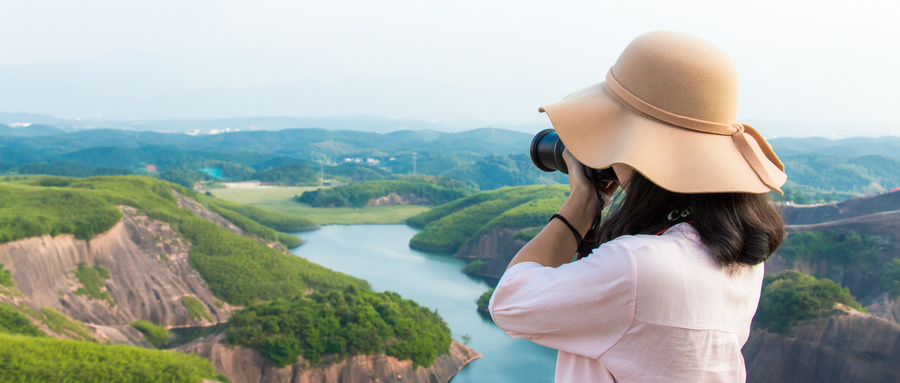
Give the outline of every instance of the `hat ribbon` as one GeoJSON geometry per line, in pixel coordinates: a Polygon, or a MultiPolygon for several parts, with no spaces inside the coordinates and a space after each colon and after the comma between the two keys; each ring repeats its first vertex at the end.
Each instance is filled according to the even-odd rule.
{"type": "Polygon", "coordinates": [[[700,132],[721,135],[730,135],[736,147],[747,163],[754,171],[762,182],[771,189],[783,193],[779,187],[774,182],[771,176],[753,149],[747,137],[748,134],[758,145],[767,159],[783,171],[784,166],[767,142],[757,130],[750,125],[744,123],[726,124],[697,119],[672,113],[657,107],[643,100],[629,91],[616,80],[611,69],[606,76],[606,85],[609,90],[627,104],[647,115],[664,122],[680,127],[700,132]]]}

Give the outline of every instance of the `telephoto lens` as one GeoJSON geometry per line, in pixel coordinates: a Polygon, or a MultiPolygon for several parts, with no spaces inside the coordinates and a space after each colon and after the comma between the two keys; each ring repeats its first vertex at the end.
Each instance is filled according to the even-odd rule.
{"type": "MultiPolygon", "coordinates": [[[[563,156],[565,146],[554,129],[545,129],[535,135],[532,141],[530,149],[530,155],[533,162],[536,167],[545,172],[560,171],[561,173],[568,174],[567,166],[563,156]]],[[[608,168],[599,170],[584,166],[585,173],[588,178],[594,181],[617,181],[617,178],[612,168],[608,168]]]]}

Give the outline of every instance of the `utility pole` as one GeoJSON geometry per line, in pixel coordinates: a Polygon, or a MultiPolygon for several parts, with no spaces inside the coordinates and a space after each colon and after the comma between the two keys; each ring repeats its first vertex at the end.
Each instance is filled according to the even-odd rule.
{"type": "Polygon", "coordinates": [[[413,152],[413,166],[412,175],[415,176],[417,175],[417,166],[416,162],[417,158],[417,153],[415,152],[413,152]]]}

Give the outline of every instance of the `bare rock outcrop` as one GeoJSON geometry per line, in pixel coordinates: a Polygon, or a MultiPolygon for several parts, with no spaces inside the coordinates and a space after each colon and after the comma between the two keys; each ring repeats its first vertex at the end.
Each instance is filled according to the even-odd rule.
{"type": "Polygon", "coordinates": [[[226,375],[233,383],[274,383],[281,382],[304,383],[371,382],[447,382],[467,364],[482,355],[458,342],[453,342],[449,353],[438,357],[430,367],[426,368],[420,366],[414,369],[411,361],[400,361],[395,358],[384,355],[356,356],[325,367],[307,368],[302,358],[298,363],[282,368],[276,368],[259,352],[241,347],[233,347],[223,343],[224,334],[217,334],[193,341],[177,348],[178,351],[197,354],[212,361],[218,373],[226,375]]]}
{"type": "Polygon", "coordinates": [[[790,336],[761,330],[753,330],[747,343],[743,349],[749,382],[815,382],[819,383],[842,382],[900,382],[900,325],[837,304],[830,315],[825,318],[804,321],[793,327],[790,336]]]}
{"type": "Polygon", "coordinates": [[[484,277],[499,279],[516,253],[528,242],[516,236],[517,231],[507,228],[493,228],[487,232],[474,238],[463,245],[453,257],[473,259],[484,259],[485,263],[477,274],[484,277]]]}
{"type": "Polygon", "coordinates": [[[385,206],[408,205],[412,204],[419,205],[431,205],[431,201],[425,198],[421,198],[413,194],[409,193],[399,194],[395,192],[388,195],[369,200],[366,205],[367,207],[380,206],[385,206]]]}
{"type": "Polygon", "coordinates": [[[2,296],[0,298],[19,304],[24,303],[35,309],[50,307],[95,328],[99,336],[117,342],[140,344],[143,340],[140,334],[127,327],[131,322],[140,319],[170,327],[209,325],[204,319],[192,319],[181,301],[182,296],[193,296],[201,301],[215,322],[226,321],[233,311],[230,306],[218,302],[199,275],[187,262],[190,244],[165,223],[153,220],[130,207],[120,206],[124,216],[113,228],[89,240],[80,240],[69,234],[34,237],[0,245],[0,261],[11,274],[16,287],[25,296],[17,298],[2,296]],[[109,279],[105,279],[103,288],[109,293],[113,304],[74,293],[82,286],[72,272],[81,264],[109,269],[109,279]]]}

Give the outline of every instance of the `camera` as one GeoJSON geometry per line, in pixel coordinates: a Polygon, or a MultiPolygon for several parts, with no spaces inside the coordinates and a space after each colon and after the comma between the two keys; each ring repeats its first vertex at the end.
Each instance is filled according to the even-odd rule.
{"type": "MultiPolygon", "coordinates": [[[[530,155],[533,162],[536,167],[545,172],[560,171],[561,173],[568,174],[567,166],[563,156],[565,146],[554,129],[545,129],[535,135],[532,141],[530,149],[530,155]]],[[[584,166],[585,175],[594,182],[601,181],[617,181],[617,178],[612,168],[600,169],[595,169],[584,166]]]]}

